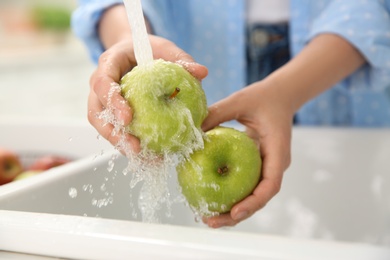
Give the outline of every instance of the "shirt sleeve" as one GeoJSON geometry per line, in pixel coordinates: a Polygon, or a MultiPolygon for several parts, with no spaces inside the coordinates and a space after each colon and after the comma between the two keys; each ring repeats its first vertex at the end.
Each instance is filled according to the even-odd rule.
{"type": "Polygon", "coordinates": [[[316,18],[311,28],[308,40],[322,33],[333,33],[342,37],[348,41],[360,51],[370,65],[376,68],[384,68],[389,67],[390,55],[390,0],[335,0],[327,6],[318,18],[316,18]]]}
{"type": "Polygon", "coordinates": [[[162,37],[172,41],[176,44],[182,48],[184,48],[189,45],[190,39],[183,37],[183,35],[187,35],[191,29],[190,18],[191,18],[190,3],[193,1],[163,0],[142,0],[143,10],[144,14],[150,23],[154,34],[162,37]]]}
{"type": "Polygon", "coordinates": [[[99,57],[104,50],[103,46],[99,38],[97,30],[97,26],[102,15],[103,11],[111,6],[122,3],[122,0],[79,0],[79,4],[78,8],[74,11],[72,15],[71,26],[73,31],[75,35],[83,41],[86,45],[89,51],[91,57],[94,62],[97,62],[99,57]]]}
{"type": "MultiPolygon", "coordinates": [[[[190,39],[184,39],[180,36],[183,32],[178,29],[188,30],[188,5],[188,1],[166,0],[142,0],[142,3],[144,14],[151,24],[154,34],[158,35],[170,40],[183,47],[190,39]]],[[[103,46],[99,38],[97,30],[97,26],[104,10],[116,4],[123,4],[123,0],[79,0],[79,7],[73,12],[71,24],[74,34],[85,43],[90,53],[92,59],[95,63],[104,50],[103,46]]]]}

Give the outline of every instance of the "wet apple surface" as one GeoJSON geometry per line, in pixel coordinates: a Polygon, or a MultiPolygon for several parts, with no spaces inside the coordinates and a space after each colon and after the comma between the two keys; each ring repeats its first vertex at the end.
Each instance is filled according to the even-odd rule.
{"type": "Polygon", "coordinates": [[[175,63],[164,61],[160,59],[152,62],[143,66],[136,67],[122,78],[121,83],[122,94],[128,102],[133,112],[133,119],[127,130],[140,139],[142,148],[150,150],[159,154],[180,152],[184,151],[188,154],[192,151],[203,147],[203,143],[201,125],[207,114],[207,104],[204,92],[199,81],[195,78],[184,68],[180,65],[175,63]]]}
{"type": "Polygon", "coordinates": [[[195,212],[201,215],[212,215],[229,212],[233,205],[250,195],[258,183],[261,175],[261,159],[259,151],[253,140],[249,138],[246,134],[232,128],[222,127],[218,127],[206,132],[205,145],[204,150],[198,150],[187,160],[180,163],[177,168],[179,183],[183,193],[191,207],[195,212]]]}

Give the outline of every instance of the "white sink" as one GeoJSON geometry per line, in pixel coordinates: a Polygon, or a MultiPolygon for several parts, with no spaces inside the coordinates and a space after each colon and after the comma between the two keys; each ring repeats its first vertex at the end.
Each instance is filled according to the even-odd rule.
{"type": "MultiPolygon", "coordinates": [[[[115,168],[109,173],[108,163],[117,152],[107,149],[63,166],[53,169],[35,177],[0,187],[0,250],[46,256],[82,259],[149,259],[153,257],[160,259],[253,259],[390,259],[390,190],[385,187],[390,187],[390,130],[296,128],[293,133],[292,156],[293,163],[285,175],[282,190],[265,208],[246,221],[233,228],[212,230],[195,221],[192,213],[184,203],[174,203],[171,210],[172,216],[166,216],[164,206],[159,212],[160,224],[142,223],[137,205],[139,188],[130,189],[131,176],[121,174],[128,160],[120,155],[115,161],[115,168]]],[[[168,185],[173,196],[178,193],[176,179],[173,172],[168,185]]],[[[79,147],[84,147],[83,142],[79,142],[79,147]]]]}

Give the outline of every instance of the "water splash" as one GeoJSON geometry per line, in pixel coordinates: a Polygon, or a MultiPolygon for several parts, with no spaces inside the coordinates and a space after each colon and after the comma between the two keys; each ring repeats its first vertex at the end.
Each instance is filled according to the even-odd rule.
{"type": "Polygon", "coordinates": [[[93,192],[93,188],[92,184],[87,184],[83,185],[82,189],[86,192],[88,191],[91,195],[93,192]]]}
{"type": "MultiPolygon", "coordinates": [[[[125,127],[115,119],[114,113],[111,105],[106,106],[108,107],[96,116],[106,124],[111,124],[114,126],[111,134],[117,136],[119,141],[114,147],[120,151],[127,157],[128,161],[127,166],[122,170],[122,174],[131,176],[129,186],[129,194],[136,186],[141,185],[140,192],[138,196],[138,209],[140,210],[142,221],[149,223],[159,223],[160,219],[158,213],[164,204],[167,209],[166,216],[171,216],[170,209],[175,200],[171,198],[171,194],[168,187],[168,179],[171,177],[170,174],[176,165],[178,160],[178,156],[170,154],[161,155],[157,155],[145,149],[137,154],[133,151],[126,139],[127,132],[125,127]]],[[[111,201],[104,199],[93,199],[92,204],[98,208],[111,204],[111,201]]],[[[108,163],[107,170],[112,172],[118,155],[111,157],[108,163]]],[[[113,84],[110,93],[114,93],[119,85],[113,84]]],[[[89,185],[84,185],[84,191],[89,190],[93,188],[89,185]]],[[[133,210],[130,214],[134,217],[137,217],[137,213],[133,210]]],[[[112,104],[110,100],[113,95],[108,95],[108,104],[112,104]]],[[[133,209],[135,205],[130,205],[133,209]]]]}
{"type": "Polygon", "coordinates": [[[91,202],[92,205],[98,208],[106,207],[107,206],[113,203],[114,201],[114,200],[112,196],[110,196],[103,198],[99,199],[93,198],[91,202]]]}
{"type": "MultiPolygon", "coordinates": [[[[103,121],[105,126],[109,124],[114,126],[113,130],[111,134],[119,138],[115,148],[123,153],[128,158],[128,164],[122,173],[131,176],[130,189],[134,188],[138,185],[142,185],[140,191],[138,202],[138,206],[141,213],[143,222],[160,222],[156,212],[161,208],[161,204],[165,204],[168,210],[165,216],[171,216],[170,210],[171,206],[177,199],[172,199],[168,186],[168,180],[172,171],[175,167],[178,160],[188,156],[195,149],[199,149],[203,144],[203,137],[201,132],[192,124],[193,132],[196,137],[195,147],[187,147],[181,155],[176,154],[166,153],[162,155],[156,155],[144,149],[139,154],[135,154],[126,140],[127,130],[115,117],[111,102],[113,94],[120,92],[120,87],[117,83],[113,83],[109,92],[107,106],[97,117],[103,121]]],[[[139,67],[147,65],[153,61],[153,55],[148,36],[140,0],[123,0],[126,9],[132,33],[133,45],[136,60],[139,67]]],[[[182,115],[184,119],[192,118],[190,110],[185,110],[182,115]]],[[[114,162],[116,158],[112,158],[109,162],[107,170],[112,171],[114,167],[114,162]]],[[[93,204],[97,206],[101,205],[105,205],[106,201],[93,200],[93,204]]],[[[179,133],[184,129],[179,129],[179,133]]],[[[137,214],[133,211],[132,215],[137,214]]]]}
{"type": "Polygon", "coordinates": [[[68,192],[70,198],[76,198],[78,194],[78,192],[76,188],[72,187],[71,187],[68,192]]]}

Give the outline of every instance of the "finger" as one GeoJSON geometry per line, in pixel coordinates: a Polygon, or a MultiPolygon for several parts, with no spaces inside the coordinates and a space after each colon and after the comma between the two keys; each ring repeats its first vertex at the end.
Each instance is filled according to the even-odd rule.
{"type": "Polygon", "coordinates": [[[239,222],[243,221],[251,216],[256,212],[261,209],[279,192],[281,184],[281,179],[277,178],[267,178],[262,180],[255,190],[252,195],[249,196],[234,206],[231,211],[231,216],[234,221],[239,222]]]}
{"type": "Polygon", "coordinates": [[[160,58],[167,61],[175,62],[181,65],[195,77],[200,80],[204,79],[208,74],[208,69],[204,66],[198,63],[196,63],[192,56],[187,53],[180,48],[172,42],[160,37],[156,36],[150,36],[152,46],[153,50],[153,55],[156,60],[160,58]]]}
{"type": "Polygon", "coordinates": [[[130,59],[134,59],[133,55],[128,53],[125,48],[120,45],[111,48],[100,56],[97,70],[92,75],[90,81],[91,90],[95,92],[101,103],[104,107],[110,107],[113,111],[119,121],[126,125],[131,121],[131,111],[125,99],[120,94],[120,88],[118,84],[121,78],[127,71],[131,69],[134,64],[130,59]]]}
{"type": "Polygon", "coordinates": [[[111,79],[107,77],[102,77],[94,82],[91,86],[94,89],[90,91],[93,91],[95,93],[96,97],[102,105],[106,108],[110,108],[113,112],[119,123],[125,126],[129,124],[132,119],[132,114],[131,109],[127,102],[121,94],[120,86],[111,79]]]}
{"type": "Polygon", "coordinates": [[[280,189],[281,182],[281,178],[274,178],[270,179],[266,178],[261,181],[252,194],[237,204],[233,207],[230,213],[225,214],[205,219],[205,223],[210,227],[214,228],[218,228],[224,226],[233,226],[242,221],[250,217],[257,211],[264,207],[271,198],[277,194],[280,189]]]}
{"type": "Polygon", "coordinates": [[[233,226],[246,219],[253,215],[257,211],[265,206],[268,201],[279,191],[280,187],[281,180],[275,179],[263,179],[255,190],[252,195],[235,205],[232,209],[230,213],[228,213],[206,219],[203,221],[210,227],[215,228],[219,228],[225,226],[233,226]]]}
{"type": "MultiPolygon", "coordinates": [[[[114,131],[114,126],[106,122],[102,118],[98,116],[103,112],[104,108],[96,96],[94,92],[90,92],[88,100],[88,119],[92,126],[96,127],[95,128],[102,137],[109,141],[112,145],[116,147],[120,141],[124,142],[124,143],[129,145],[131,150],[137,153],[141,150],[139,140],[135,137],[123,132],[118,132],[114,131]],[[123,136],[119,135],[123,133],[123,136]]],[[[123,153],[125,151],[120,151],[123,153]]]]}
{"type": "Polygon", "coordinates": [[[199,80],[201,80],[207,77],[208,73],[208,68],[203,65],[200,64],[193,61],[178,60],[175,62],[181,65],[196,78],[199,80]]]}
{"type": "Polygon", "coordinates": [[[240,110],[237,106],[233,105],[238,102],[235,99],[236,94],[234,94],[214,104],[209,107],[208,115],[204,121],[202,125],[203,132],[211,129],[225,122],[237,119],[240,115],[240,110]]]}
{"type": "Polygon", "coordinates": [[[235,205],[233,207],[229,214],[226,214],[208,219],[207,224],[211,227],[217,228],[224,226],[232,226],[250,217],[257,211],[261,209],[280,191],[284,172],[290,164],[290,156],[289,145],[290,135],[275,134],[265,138],[261,143],[261,147],[263,163],[262,170],[262,179],[251,195],[235,205]]]}
{"type": "Polygon", "coordinates": [[[231,218],[231,216],[230,213],[227,213],[216,216],[215,216],[208,218],[204,218],[203,221],[206,224],[211,228],[218,228],[226,226],[234,226],[239,222],[231,218]]]}
{"type": "Polygon", "coordinates": [[[264,207],[280,190],[282,182],[283,175],[290,163],[289,137],[276,134],[274,136],[270,136],[261,141],[261,150],[263,162],[262,171],[262,177],[260,182],[251,195],[246,198],[234,206],[231,211],[232,218],[237,221],[241,221],[249,217],[257,211],[264,207]]]}

